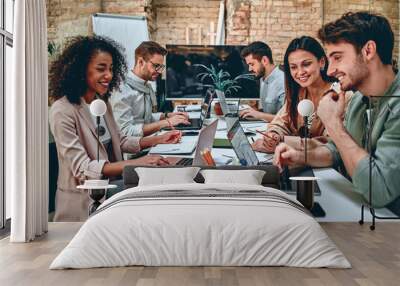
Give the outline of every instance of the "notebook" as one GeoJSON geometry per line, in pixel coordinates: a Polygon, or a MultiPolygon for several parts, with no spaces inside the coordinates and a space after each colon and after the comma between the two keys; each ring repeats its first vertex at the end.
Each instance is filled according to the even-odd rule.
{"type": "Polygon", "coordinates": [[[150,149],[149,154],[168,154],[187,155],[192,154],[196,147],[197,142],[198,138],[197,136],[183,136],[180,143],[174,144],[159,144],[155,146],[150,149]]]}

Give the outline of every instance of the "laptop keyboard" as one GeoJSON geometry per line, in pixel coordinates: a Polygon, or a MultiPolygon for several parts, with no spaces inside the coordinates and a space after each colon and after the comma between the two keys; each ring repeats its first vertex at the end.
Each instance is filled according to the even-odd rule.
{"type": "Polygon", "coordinates": [[[192,119],[189,119],[190,125],[183,124],[179,124],[175,126],[176,129],[183,128],[189,129],[192,128],[199,128],[200,126],[200,121],[201,123],[200,119],[196,118],[192,119]]]}
{"type": "Polygon", "coordinates": [[[192,165],[193,161],[193,158],[183,158],[179,160],[176,164],[176,165],[183,166],[188,166],[192,165]]]}

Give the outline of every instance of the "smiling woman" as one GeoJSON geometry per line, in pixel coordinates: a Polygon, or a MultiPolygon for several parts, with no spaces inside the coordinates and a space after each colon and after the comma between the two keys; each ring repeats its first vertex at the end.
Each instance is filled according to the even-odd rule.
{"type": "MultiPolygon", "coordinates": [[[[310,116],[309,121],[305,123],[302,116],[298,114],[297,107],[298,103],[304,99],[308,99],[312,101],[316,110],[320,101],[326,90],[329,90],[334,78],[327,76],[328,61],[322,46],[314,38],[307,36],[302,36],[291,41],[286,51],[284,58],[285,85],[286,93],[286,101],[282,109],[278,112],[273,121],[269,124],[267,132],[269,136],[256,141],[255,146],[255,150],[269,153],[274,151],[278,143],[282,141],[284,136],[300,136],[302,132],[302,127],[307,124],[309,128],[311,137],[316,137],[327,136],[325,128],[320,120],[314,114],[310,116]]],[[[351,94],[347,94],[348,99],[351,94]]]]}
{"type": "Polygon", "coordinates": [[[122,152],[135,153],[142,149],[158,143],[176,143],[179,139],[179,134],[172,132],[158,136],[153,136],[152,139],[126,136],[121,135],[113,117],[111,107],[108,103],[109,93],[117,88],[124,78],[126,71],[126,64],[119,45],[111,40],[100,37],[83,37],[79,36],[70,40],[62,53],[53,63],[50,70],[50,97],[54,100],[49,115],[50,127],[55,139],[59,164],[59,173],[57,185],[55,221],[81,221],[86,219],[88,214],[89,196],[85,190],[78,191],[76,187],[87,179],[97,179],[106,178],[110,180],[119,180],[124,165],[161,165],[168,164],[159,156],[146,156],[138,159],[123,161],[122,152]],[[95,120],[89,110],[89,104],[97,97],[107,102],[107,111],[100,119],[100,124],[105,128],[104,133],[100,138],[100,146],[99,155],[97,155],[97,140],[95,128],[95,120]]]}
{"type": "Polygon", "coordinates": [[[93,55],[88,65],[87,72],[87,82],[88,88],[86,93],[84,97],[87,103],[90,101],[94,94],[98,94],[103,95],[107,93],[110,83],[113,77],[113,72],[112,70],[113,66],[113,62],[112,57],[109,53],[100,51],[97,54],[93,55]]]}
{"type": "Polygon", "coordinates": [[[66,45],[66,48],[57,60],[53,62],[50,71],[50,96],[55,100],[60,98],[66,96],[71,103],[80,104],[81,97],[87,94],[88,92],[92,94],[92,101],[98,88],[103,84],[108,84],[102,89],[98,90],[104,100],[108,99],[110,91],[116,88],[124,79],[124,75],[127,69],[124,58],[119,45],[111,40],[99,37],[87,37],[79,36],[71,39],[66,45]]]}

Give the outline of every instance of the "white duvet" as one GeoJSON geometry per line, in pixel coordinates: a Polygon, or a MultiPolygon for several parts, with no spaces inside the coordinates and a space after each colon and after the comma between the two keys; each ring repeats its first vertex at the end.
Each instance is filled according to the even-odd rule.
{"type": "Polygon", "coordinates": [[[105,267],[136,265],[155,266],[271,266],[350,268],[350,264],[341,252],[330,239],[317,222],[293,200],[282,192],[271,188],[249,185],[214,184],[183,184],[172,185],[130,188],[114,196],[102,204],[97,213],[88,219],[68,245],[51,264],[49,269],[105,267]],[[161,195],[174,190],[193,192],[215,194],[211,196],[204,195],[199,197],[187,195],[168,197],[142,197],[129,199],[129,196],[145,195],[159,191],[161,195]],[[260,197],[252,196],[252,191],[262,191],[260,197]],[[228,192],[227,196],[218,197],[219,192],[228,192]],[[240,197],[228,193],[240,193],[240,197]]]}

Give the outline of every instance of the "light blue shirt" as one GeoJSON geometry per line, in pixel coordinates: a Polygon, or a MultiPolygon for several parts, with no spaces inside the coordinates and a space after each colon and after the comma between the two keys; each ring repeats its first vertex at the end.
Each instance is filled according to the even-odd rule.
{"type": "Polygon", "coordinates": [[[126,77],[126,81],[121,86],[119,91],[114,92],[110,98],[110,102],[112,106],[114,117],[121,131],[124,135],[142,137],[143,135],[143,125],[160,120],[161,113],[153,113],[153,109],[156,105],[156,100],[155,93],[150,83],[143,80],[130,71],[126,77]]]}
{"type": "Polygon", "coordinates": [[[279,67],[275,67],[269,76],[265,79],[261,78],[260,81],[260,95],[261,105],[264,113],[275,114],[280,110],[283,105],[285,97],[284,72],[279,69],[279,67]]]}

